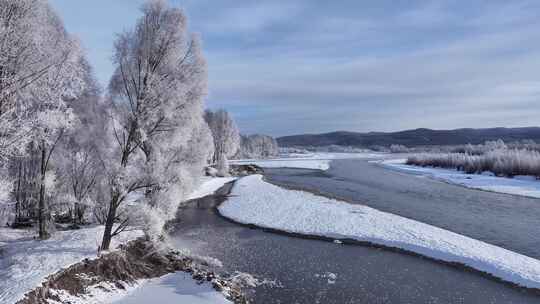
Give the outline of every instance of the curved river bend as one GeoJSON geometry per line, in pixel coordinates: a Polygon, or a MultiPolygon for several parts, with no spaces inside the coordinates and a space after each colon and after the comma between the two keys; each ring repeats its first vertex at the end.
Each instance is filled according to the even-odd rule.
{"type": "MultiPolygon", "coordinates": [[[[270,233],[234,224],[219,216],[214,209],[220,198],[210,196],[198,200],[179,211],[177,222],[172,226],[171,235],[178,248],[190,248],[194,254],[210,256],[220,260],[228,272],[240,271],[252,274],[259,278],[275,280],[277,284],[264,284],[256,288],[251,296],[254,303],[446,303],[539,303],[540,297],[536,294],[488,279],[474,272],[466,271],[419,257],[375,248],[351,245],[341,245],[325,241],[297,238],[270,233]]],[[[321,191],[380,209],[412,218],[471,236],[485,240],[533,256],[538,255],[538,248],[529,248],[534,242],[525,237],[515,240],[511,234],[531,233],[540,226],[528,229],[522,223],[511,225],[505,216],[500,222],[502,228],[486,227],[480,223],[490,222],[491,216],[504,214],[504,203],[515,200],[524,208],[540,201],[466,189],[439,182],[407,176],[360,160],[342,160],[333,162],[330,170],[326,173],[311,170],[291,169],[267,169],[267,179],[292,186],[321,191]],[[491,198],[479,206],[467,206],[476,211],[475,215],[459,217],[467,211],[452,213],[451,200],[437,207],[445,198],[451,199],[453,195],[465,195],[462,204],[456,204],[454,209],[461,209],[466,198],[491,198]],[[485,214],[484,205],[495,211],[486,218],[481,216],[485,214]],[[509,224],[512,232],[499,234],[509,224]],[[401,196],[403,203],[396,203],[401,196]]],[[[534,221],[532,217],[524,216],[521,221],[534,221]]],[[[515,213],[505,214],[513,218],[515,213]]],[[[533,238],[538,238],[538,232],[533,238]]]]}

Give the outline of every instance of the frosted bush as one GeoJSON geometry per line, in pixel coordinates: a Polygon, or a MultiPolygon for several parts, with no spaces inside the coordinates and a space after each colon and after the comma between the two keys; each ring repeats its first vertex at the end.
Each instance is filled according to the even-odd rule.
{"type": "Polygon", "coordinates": [[[454,168],[467,173],[481,173],[487,171],[493,172],[496,176],[505,176],[528,175],[540,178],[540,153],[534,150],[514,149],[505,149],[498,146],[497,149],[486,152],[480,155],[476,155],[467,153],[428,153],[418,154],[411,156],[407,159],[407,164],[411,165],[426,166],[445,168],[454,168]]]}

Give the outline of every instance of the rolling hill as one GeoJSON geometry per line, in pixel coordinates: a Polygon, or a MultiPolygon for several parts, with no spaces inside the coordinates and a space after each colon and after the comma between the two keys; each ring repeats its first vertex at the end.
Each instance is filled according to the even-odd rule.
{"type": "Polygon", "coordinates": [[[506,142],[510,142],[529,139],[540,142],[540,127],[504,128],[492,128],[478,129],[466,128],[450,130],[436,130],[423,128],[394,132],[374,132],[364,133],[341,131],[319,134],[307,134],[287,136],[276,138],[280,147],[305,146],[322,146],[335,145],[361,147],[378,146],[389,146],[393,144],[397,144],[404,145],[408,147],[418,146],[441,145],[478,144],[490,140],[502,139],[506,142]]]}

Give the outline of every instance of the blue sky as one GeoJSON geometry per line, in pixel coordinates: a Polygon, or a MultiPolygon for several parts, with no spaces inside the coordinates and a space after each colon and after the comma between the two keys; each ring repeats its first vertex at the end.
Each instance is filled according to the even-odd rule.
{"type": "MultiPolygon", "coordinates": [[[[255,1],[211,0],[177,0],[170,3],[184,8],[192,31],[201,33],[208,62],[210,91],[206,106],[213,108],[223,107],[232,112],[242,132],[281,135],[326,132],[337,130],[366,131],[391,131],[421,127],[441,129],[467,127],[522,126],[540,125],[540,1],[347,1],[269,0],[255,1]]],[[[68,30],[80,38],[101,82],[105,85],[112,72],[110,59],[114,34],[133,26],[139,14],[140,0],[49,0],[64,20],[68,30]]]]}

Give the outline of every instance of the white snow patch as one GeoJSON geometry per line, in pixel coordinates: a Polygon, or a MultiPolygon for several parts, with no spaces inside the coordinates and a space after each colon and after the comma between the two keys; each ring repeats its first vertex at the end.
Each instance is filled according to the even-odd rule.
{"type": "MultiPolygon", "coordinates": [[[[41,284],[47,276],[78,262],[86,258],[96,258],[103,231],[103,225],[79,230],[61,231],[55,232],[50,239],[41,241],[34,239],[35,231],[0,228],[0,303],[14,303],[23,298],[24,294],[41,284]]],[[[132,231],[126,231],[113,238],[111,248],[115,248],[119,244],[127,242],[143,235],[139,229],[132,231]]]]}
{"type": "Polygon", "coordinates": [[[359,159],[380,158],[385,154],[379,153],[311,153],[309,154],[296,154],[291,157],[285,157],[273,159],[252,159],[232,160],[228,163],[235,164],[253,164],[265,168],[300,168],[309,169],[328,170],[330,166],[330,162],[335,159],[359,159]]]}
{"type": "Polygon", "coordinates": [[[107,282],[101,282],[95,285],[88,287],[86,291],[86,294],[77,296],[72,295],[64,290],[51,290],[52,294],[57,296],[62,301],[49,300],[48,302],[52,304],[70,303],[73,304],[97,304],[112,303],[122,299],[134,291],[144,280],[139,280],[132,284],[123,284],[124,289],[117,288],[114,284],[107,282]]]}
{"type": "Polygon", "coordinates": [[[190,200],[199,198],[213,194],[217,190],[227,183],[236,179],[235,177],[205,177],[200,185],[187,199],[190,200]]]}
{"type": "Polygon", "coordinates": [[[189,273],[183,272],[176,272],[159,278],[147,280],[141,284],[134,290],[119,300],[103,302],[104,303],[127,304],[167,303],[190,304],[218,304],[220,303],[227,304],[232,302],[226,299],[224,295],[214,289],[209,282],[198,282],[193,279],[189,273]]]}
{"type": "Polygon", "coordinates": [[[305,192],[284,189],[263,181],[261,175],[254,175],[239,179],[233,188],[230,198],[218,208],[221,214],[235,221],[288,232],[342,239],[347,238],[402,249],[440,260],[460,263],[507,281],[531,288],[540,288],[540,261],[499,247],[426,224],[361,205],[355,205],[305,192]]]}
{"type": "Polygon", "coordinates": [[[424,167],[409,165],[405,164],[406,159],[391,159],[393,160],[376,161],[379,163],[390,168],[424,177],[426,176],[435,179],[462,186],[470,188],[509,194],[525,196],[529,197],[540,198],[540,182],[531,176],[517,176],[513,178],[501,177],[494,176],[492,172],[485,172],[482,174],[469,174],[453,169],[448,169],[429,167],[424,167]]]}

